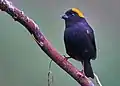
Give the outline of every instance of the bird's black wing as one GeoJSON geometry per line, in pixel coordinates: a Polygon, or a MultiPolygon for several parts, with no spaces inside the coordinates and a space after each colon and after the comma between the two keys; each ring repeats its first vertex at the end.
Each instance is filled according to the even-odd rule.
{"type": "MultiPolygon", "coordinates": [[[[86,33],[89,39],[90,39],[94,49],[95,53],[96,54],[96,50],[97,50],[96,47],[95,38],[93,29],[87,24],[84,25],[84,26],[86,30],[86,33]]],[[[93,59],[97,58],[96,57],[96,56],[95,54],[95,57],[93,59]]]]}
{"type": "MultiPolygon", "coordinates": [[[[95,41],[94,32],[90,26],[86,23],[82,23],[80,22],[76,24],[75,24],[70,27],[66,28],[64,34],[64,41],[67,54],[71,56],[71,57],[77,55],[83,55],[83,50],[87,47],[90,53],[91,51],[91,54],[88,54],[92,57],[90,58],[94,59],[96,58],[96,48],[95,41]],[[88,46],[89,44],[89,48],[88,46]]],[[[87,54],[84,55],[89,55],[87,54]]]]}

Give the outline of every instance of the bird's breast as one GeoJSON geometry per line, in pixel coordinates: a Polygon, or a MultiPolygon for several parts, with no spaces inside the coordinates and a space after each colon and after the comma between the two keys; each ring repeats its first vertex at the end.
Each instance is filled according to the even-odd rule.
{"type": "Polygon", "coordinates": [[[87,35],[89,34],[89,31],[85,30],[87,29],[82,26],[78,25],[73,25],[73,26],[66,28],[64,33],[64,37],[65,45],[66,45],[68,49],[66,50],[72,53],[71,55],[75,56],[88,57],[88,58],[93,56],[93,46],[91,42],[91,41],[87,35]]]}

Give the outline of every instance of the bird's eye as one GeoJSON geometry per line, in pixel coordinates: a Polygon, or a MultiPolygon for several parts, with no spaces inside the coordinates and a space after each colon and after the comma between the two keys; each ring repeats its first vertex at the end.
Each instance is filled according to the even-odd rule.
{"type": "Polygon", "coordinates": [[[72,12],[72,16],[75,16],[74,12],[73,14],[72,12]]]}

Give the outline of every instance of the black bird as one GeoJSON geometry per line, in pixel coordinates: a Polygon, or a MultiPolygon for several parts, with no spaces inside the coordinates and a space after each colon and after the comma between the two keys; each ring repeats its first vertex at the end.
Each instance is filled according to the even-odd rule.
{"type": "Polygon", "coordinates": [[[65,21],[65,27],[64,36],[64,40],[66,51],[66,52],[70,57],[71,58],[75,59],[76,60],[81,61],[82,64],[84,68],[84,72],[87,77],[95,78],[94,77],[94,76],[90,61],[91,59],[94,60],[96,59],[96,47],[94,33],[93,29],[90,27],[85,18],[82,12],[77,8],[72,8],[70,9],[66,12],[65,13],[62,17],[62,19],[66,20],[65,21]]]}

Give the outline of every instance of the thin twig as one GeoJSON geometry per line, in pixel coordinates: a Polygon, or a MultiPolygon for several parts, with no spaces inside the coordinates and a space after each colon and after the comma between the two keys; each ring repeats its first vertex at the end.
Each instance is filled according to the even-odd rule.
{"type": "Polygon", "coordinates": [[[95,78],[95,82],[99,85],[97,86],[102,86],[102,85],[97,75],[94,73],[95,78]]]}
{"type": "Polygon", "coordinates": [[[51,85],[53,82],[53,77],[51,69],[52,65],[51,67],[52,63],[52,59],[49,64],[49,68],[48,75],[48,86],[52,86],[51,85]]]}

